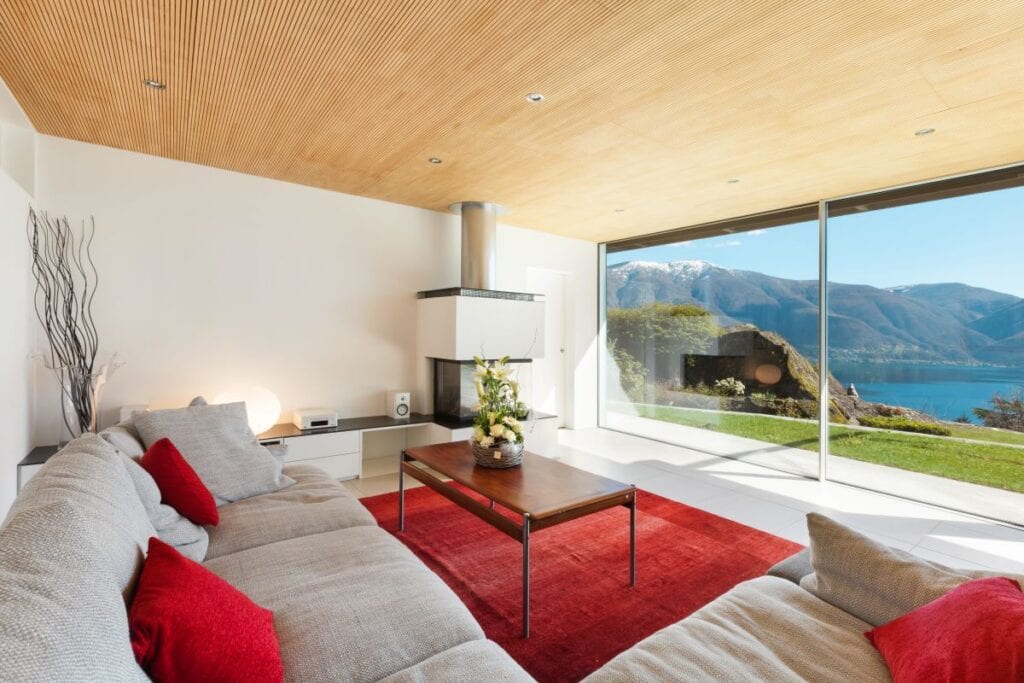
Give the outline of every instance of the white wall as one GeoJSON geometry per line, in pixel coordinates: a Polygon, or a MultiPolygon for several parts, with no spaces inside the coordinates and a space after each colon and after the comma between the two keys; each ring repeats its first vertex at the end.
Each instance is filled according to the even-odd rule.
{"type": "Polygon", "coordinates": [[[31,290],[30,259],[25,229],[34,176],[34,147],[35,133],[4,84],[0,80],[0,317],[3,321],[0,348],[0,431],[4,436],[0,457],[0,520],[4,516],[16,493],[16,465],[32,448],[32,411],[34,380],[30,356],[35,325],[30,302],[31,290]]]}
{"type": "Polygon", "coordinates": [[[30,197],[5,171],[0,170],[0,315],[3,321],[2,343],[0,353],[0,431],[3,435],[4,446],[0,452],[0,520],[4,516],[16,493],[16,464],[32,449],[31,433],[33,382],[30,354],[33,325],[30,309],[30,286],[29,253],[25,230],[25,225],[30,197]]]}
{"type": "MultiPolygon", "coordinates": [[[[196,394],[214,395],[227,388],[263,385],[280,396],[286,420],[291,408],[320,405],[335,407],[345,416],[382,414],[386,389],[413,389],[418,410],[427,409],[426,364],[415,356],[415,291],[459,284],[459,231],[455,216],[40,135],[37,145],[36,194],[40,207],[75,221],[93,215],[98,229],[93,251],[101,279],[95,306],[102,348],[117,352],[125,364],[109,381],[103,401],[105,424],[113,420],[117,405],[142,403],[155,407],[180,406],[196,394]]],[[[523,290],[528,265],[571,271],[580,310],[596,312],[596,245],[500,225],[499,232],[499,287],[523,290]]],[[[570,425],[595,423],[593,340],[597,314],[584,314],[574,321],[578,377],[575,393],[588,399],[577,402],[570,425]]],[[[36,437],[43,443],[57,423],[55,389],[41,377],[36,437]]]]}
{"type": "Polygon", "coordinates": [[[567,402],[572,408],[565,420],[566,427],[578,429],[597,426],[597,345],[596,341],[597,319],[597,247],[594,243],[556,237],[545,233],[508,226],[500,226],[497,243],[499,261],[496,285],[498,289],[510,291],[528,291],[528,268],[533,267],[563,272],[568,276],[567,329],[568,336],[566,352],[571,366],[572,383],[566,387],[567,402]]]}
{"type": "Polygon", "coordinates": [[[0,169],[4,172],[30,196],[34,194],[35,152],[35,144],[37,134],[4,82],[0,78],[0,169]]]}

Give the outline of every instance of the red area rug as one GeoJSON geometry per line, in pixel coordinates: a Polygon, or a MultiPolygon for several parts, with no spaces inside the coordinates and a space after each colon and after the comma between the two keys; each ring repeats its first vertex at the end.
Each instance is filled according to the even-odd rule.
{"type": "Polygon", "coordinates": [[[803,546],[641,490],[638,496],[638,586],[628,586],[628,509],[611,509],[538,532],[531,536],[531,638],[521,639],[521,544],[424,486],[406,492],[406,531],[397,534],[397,492],[361,499],[385,529],[393,533],[456,592],[479,621],[488,637],[501,645],[533,676],[542,682],[577,681],[641,639],[686,616],[744,580],[760,576],[773,564],[800,550],[803,546]]]}

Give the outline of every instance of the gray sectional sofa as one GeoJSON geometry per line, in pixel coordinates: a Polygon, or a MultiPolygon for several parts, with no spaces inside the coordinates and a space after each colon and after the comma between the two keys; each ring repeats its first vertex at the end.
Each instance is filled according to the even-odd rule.
{"type": "MultiPolygon", "coordinates": [[[[456,595],[400,542],[378,527],[373,517],[341,484],[309,465],[285,465],[284,473],[296,481],[289,488],[220,506],[220,524],[210,529],[204,565],[273,613],[287,681],[528,681],[532,680],[500,647],[485,638],[481,628],[456,595]]],[[[53,457],[20,493],[0,533],[0,679],[22,681],[129,681],[148,680],[131,655],[126,609],[149,537],[157,535],[120,453],[104,439],[87,434],[53,457]]]]}
{"type": "Polygon", "coordinates": [[[889,670],[864,633],[931,602],[966,581],[999,574],[947,567],[880,544],[817,513],[808,514],[810,548],[773,567],[766,576],[742,583],[683,620],[657,632],[618,656],[584,680],[588,683],[652,683],[664,681],[804,681],[850,683],[891,681],[889,670]]]}
{"type": "MultiPolygon", "coordinates": [[[[0,679],[22,681],[147,681],[132,655],[126,610],[149,537],[156,535],[202,557],[206,567],[273,612],[287,681],[531,681],[531,677],[485,634],[458,597],[402,544],[378,527],[373,517],[344,487],[313,466],[292,464],[283,468],[294,483],[280,490],[220,506],[218,526],[192,530],[165,514],[138,483],[138,472],[117,447],[135,449],[130,435],[116,431],[82,437],[53,457],[19,494],[0,532],[0,679]]],[[[814,513],[808,517],[812,548],[772,568],[771,575],[744,582],[687,618],[656,633],[612,660],[586,679],[589,683],[683,681],[888,681],[887,666],[862,633],[930,601],[963,582],[987,574],[950,569],[883,546],[814,513]]]]}

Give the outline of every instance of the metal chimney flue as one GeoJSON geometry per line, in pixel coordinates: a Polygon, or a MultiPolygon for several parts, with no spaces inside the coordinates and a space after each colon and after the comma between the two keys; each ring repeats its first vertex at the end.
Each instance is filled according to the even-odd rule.
{"type": "Polygon", "coordinates": [[[468,201],[452,204],[448,209],[461,215],[461,287],[469,289],[492,290],[496,288],[496,229],[497,217],[505,212],[504,207],[491,202],[468,201]]]}

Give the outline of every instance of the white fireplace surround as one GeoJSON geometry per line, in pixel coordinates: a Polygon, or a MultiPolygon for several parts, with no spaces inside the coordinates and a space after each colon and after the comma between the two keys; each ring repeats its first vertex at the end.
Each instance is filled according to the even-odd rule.
{"type": "Polygon", "coordinates": [[[417,299],[417,354],[422,357],[461,361],[472,360],[476,355],[492,359],[508,356],[517,359],[538,359],[544,356],[544,303],[542,299],[531,301],[473,296],[450,295],[417,299]]]}

